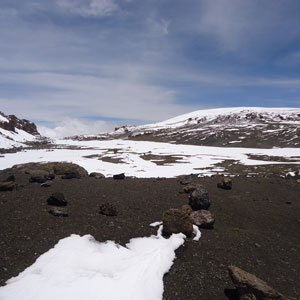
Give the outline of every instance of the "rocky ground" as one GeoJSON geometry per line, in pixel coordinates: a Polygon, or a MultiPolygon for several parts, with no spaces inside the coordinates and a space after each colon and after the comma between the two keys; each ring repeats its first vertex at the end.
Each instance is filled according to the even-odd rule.
{"type": "MultiPolygon", "coordinates": [[[[265,177],[258,176],[251,178],[240,176],[233,178],[233,190],[224,190],[216,187],[221,177],[203,178],[192,177],[193,182],[201,184],[208,190],[211,203],[210,210],[215,217],[214,229],[201,229],[202,236],[199,242],[188,239],[183,247],[179,248],[176,253],[177,258],[169,273],[164,278],[164,300],[196,300],[237,299],[234,287],[228,275],[227,266],[234,265],[256,275],[281,293],[294,299],[299,299],[300,291],[299,281],[300,271],[299,255],[300,251],[300,183],[295,178],[265,177]]],[[[153,222],[161,220],[163,212],[170,208],[179,208],[188,202],[188,194],[183,191],[184,186],[180,182],[184,178],[164,179],[147,179],[125,178],[126,180],[98,179],[85,176],[79,179],[62,179],[58,174],[49,187],[41,187],[40,183],[29,183],[30,175],[14,170],[18,188],[11,191],[0,191],[0,284],[4,285],[6,280],[16,275],[34,262],[36,258],[54,246],[59,240],[73,233],[82,235],[91,234],[99,241],[113,240],[123,245],[127,243],[130,238],[154,234],[156,230],[148,225],[153,222]],[[50,214],[47,200],[53,192],[63,193],[68,203],[66,208],[69,217],[57,217],[50,214]],[[106,202],[117,208],[117,216],[107,216],[99,213],[99,207],[106,202]]],[[[1,172],[0,180],[6,179],[10,172],[1,172]]]]}

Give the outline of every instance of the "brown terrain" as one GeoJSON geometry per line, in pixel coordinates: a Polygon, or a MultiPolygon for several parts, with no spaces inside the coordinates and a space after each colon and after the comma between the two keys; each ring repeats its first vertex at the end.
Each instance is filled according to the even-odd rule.
{"type": "MultiPolygon", "coordinates": [[[[201,229],[202,238],[197,242],[188,237],[184,246],[176,251],[176,259],[170,271],[164,278],[164,300],[204,299],[208,300],[237,299],[236,293],[227,271],[228,265],[234,265],[257,276],[281,293],[293,299],[299,299],[300,291],[299,279],[300,275],[300,181],[295,178],[281,178],[275,175],[266,177],[260,176],[251,177],[241,176],[233,178],[233,187],[230,191],[216,188],[221,176],[199,178],[195,176],[188,177],[192,182],[200,184],[208,190],[211,203],[210,210],[215,217],[214,229],[201,229]]],[[[179,208],[188,202],[188,194],[183,191],[184,186],[179,182],[187,177],[168,179],[147,179],[125,178],[125,180],[97,179],[85,176],[78,179],[62,179],[57,175],[47,188],[41,187],[39,183],[29,183],[30,175],[14,170],[18,188],[11,191],[0,191],[0,285],[4,285],[9,278],[17,275],[36,260],[43,253],[49,250],[61,239],[73,234],[91,234],[99,241],[113,240],[124,245],[133,237],[148,236],[155,233],[156,229],[149,226],[152,222],[161,220],[163,212],[170,208],[179,208]],[[67,209],[69,217],[57,217],[49,214],[50,207],[46,201],[53,192],[62,192],[68,202],[67,209]],[[108,216],[99,214],[99,207],[105,203],[109,203],[117,208],[117,216],[108,216]]],[[[13,170],[0,172],[0,180],[4,180],[13,170]]]]}

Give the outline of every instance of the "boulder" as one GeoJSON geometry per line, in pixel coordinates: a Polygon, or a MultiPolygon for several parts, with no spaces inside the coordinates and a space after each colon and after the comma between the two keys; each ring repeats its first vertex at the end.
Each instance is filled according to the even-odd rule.
{"type": "Polygon", "coordinates": [[[46,178],[39,176],[31,176],[29,180],[30,183],[38,183],[42,184],[40,183],[45,183],[47,181],[46,178]]]}
{"type": "Polygon", "coordinates": [[[94,177],[92,178],[101,179],[106,177],[101,173],[95,172],[93,172],[89,174],[89,177],[94,177]]]}
{"type": "Polygon", "coordinates": [[[5,182],[0,182],[0,191],[12,191],[15,187],[16,186],[14,182],[12,181],[9,181],[5,182]]]}
{"type": "Polygon", "coordinates": [[[59,208],[53,207],[55,208],[51,208],[49,211],[49,213],[53,215],[53,216],[57,216],[68,217],[68,213],[67,209],[63,208],[59,208]]]}
{"type": "Polygon", "coordinates": [[[109,203],[104,203],[106,204],[102,204],[99,209],[99,213],[107,216],[117,216],[117,211],[116,207],[109,203]]]}
{"type": "Polygon", "coordinates": [[[205,228],[212,229],[214,224],[215,220],[212,215],[210,211],[206,210],[197,210],[199,211],[195,211],[191,212],[190,217],[192,220],[193,224],[194,224],[201,228],[205,228]]]}
{"type": "Polygon", "coordinates": [[[50,162],[46,163],[30,163],[15,165],[12,168],[12,169],[27,173],[33,176],[45,176],[49,174],[62,175],[64,175],[69,172],[73,172],[78,173],[81,177],[86,176],[89,174],[88,173],[85,169],[80,166],[76,164],[65,162],[50,162]],[[43,171],[43,175],[41,174],[33,174],[33,172],[40,172],[43,171]]]}
{"type": "Polygon", "coordinates": [[[59,206],[65,206],[67,205],[67,201],[64,196],[64,194],[56,192],[57,193],[54,193],[49,197],[47,201],[48,203],[48,205],[59,206]]]}
{"type": "Polygon", "coordinates": [[[125,174],[124,173],[120,173],[120,174],[113,175],[113,179],[125,179],[125,174]]]}
{"type": "Polygon", "coordinates": [[[241,300],[270,300],[274,299],[281,300],[286,300],[288,299],[272,288],[267,285],[267,283],[253,275],[235,266],[229,266],[228,268],[229,274],[236,288],[241,300]]]}
{"type": "Polygon", "coordinates": [[[232,188],[232,179],[230,178],[223,178],[222,181],[217,184],[217,187],[220,188],[227,190],[233,189],[232,188]]]}
{"type": "Polygon", "coordinates": [[[163,234],[167,236],[169,236],[174,233],[182,233],[189,237],[192,235],[193,231],[193,226],[192,221],[188,215],[188,214],[183,211],[180,209],[169,209],[163,213],[162,219],[163,225],[163,234]]]}
{"type": "Polygon", "coordinates": [[[15,175],[10,175],[4,180],[2,181],[4,182],[15,182],[15,175]]]}
{"type": "Polygon", "coordinates": [[[190,194],[189,199],[189,204],[192,208],[194,210],[202,210],[202,209],[206,210],[209,208],[210,204],[209,198],[208,191],[203,188],[200,188],[195,190],[190,194]]]}
{"type": "Polygon", "coordinates": [[[193,211],[191,207],[192,206],[185,204],[187,205],[183,205],[181,208],[181,210],[185,212],[186,214],[191,215],[189,214],[193,211]]]}

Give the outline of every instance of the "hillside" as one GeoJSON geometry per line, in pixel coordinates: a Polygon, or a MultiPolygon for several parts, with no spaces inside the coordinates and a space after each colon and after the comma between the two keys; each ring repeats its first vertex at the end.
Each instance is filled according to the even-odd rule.
{"type": "Polygon", "coordinates": [[[0,111],[0,149],[17,148],[24,147],[36,142],[41,142],[42,138],[39,133],[35,124],[25,119],[20,119],[13,115],[6,115],[0,111]]]}
{"type": "Polygon", "coordinates": [[[119,128],[113,133],[108,135],[107,137],[137,140],[167,142],[179,144],[185,144],[209,146],[234,147],[268,148],[277,147],[299,147],[300,143],[300,108],[253,108],[240,107],[238,108],[223,108],[217,109],[201,110],[179,116],[162,122],[140,126],[124,126],[119,128]]]}

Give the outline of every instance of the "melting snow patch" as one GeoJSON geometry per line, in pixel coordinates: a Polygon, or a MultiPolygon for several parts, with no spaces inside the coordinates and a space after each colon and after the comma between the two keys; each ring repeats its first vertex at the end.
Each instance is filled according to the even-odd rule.
{"type": "MultiPolygon", "coordinates": [[[[163,276],[171,267],[175,258],[175,250],[183,244],[185,237],[182,233],[174,234],[168,239],[163,238],[160,233],[162,229],[161,224],[157,236],[131,239],[125,248],[112,241],[108,241],[104,243],[99,243],[90,235],[81,236],[77,235],[72,235],[59,241],[57,245],[39,257],[34,264],[15,277],[7,281],[7,285],[0,288],[0,300],[54,300],[58,299],[71,300],[121,300],[161,300],[163,292],[163,276]]],[[[196,235],[195,239],[199,239],[201,235],[199,229],[194,228],[196,235]]],[[[150,225],[159,225],[159,221],[150,225]]]]}

